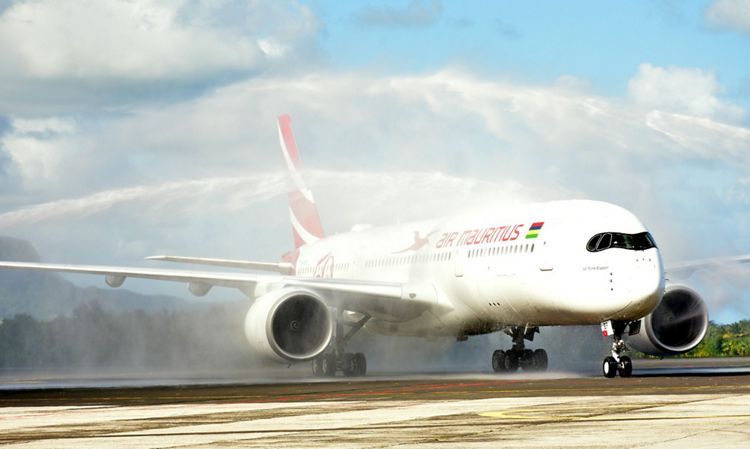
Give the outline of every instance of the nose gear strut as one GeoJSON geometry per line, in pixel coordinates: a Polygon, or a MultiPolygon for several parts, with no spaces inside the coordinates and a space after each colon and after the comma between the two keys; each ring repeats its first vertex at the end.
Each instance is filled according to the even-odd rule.
{"type": "Polygon", "coordinates": [[[612,335],[613,339],[610,356],[605,357],[602,366],[603,375],[608,378],[613,378],[619,373],[620,377],[630,377],[632,374],[632,362],[630,357],[620,354],[628,349],[622,339],[622,336],[626,328],[632,327],[634,322],[616,321],[608,321],[601,324],[602,332],[603,336],[612,335]]]}

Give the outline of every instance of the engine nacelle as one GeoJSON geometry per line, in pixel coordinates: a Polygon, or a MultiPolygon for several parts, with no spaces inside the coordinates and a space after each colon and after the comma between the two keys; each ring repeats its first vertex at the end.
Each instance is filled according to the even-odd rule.
{"type": "Polygon", "coordinates": [[[251,346],[261,354],[279,362],[300,362],[313,359],[325,350],[333,338],[334,322],[328,307],[319,295],[309,290],[296,288],[283,288],[266,293],[258,298],[250,308],[245,319],[245,335],[251,346]]]}
{"type": "Polygon", "coordinates": [[[706,305],[698,293],[684,286],[668,286],[661,300],[653,312],[640,320],[640,331],[634,335],[627,336],[628,344],[639,351],[652,355],[661,356],[682,354],[689,351],[697,346],[705,336],[708,326],[708,313],[706,305]]]}

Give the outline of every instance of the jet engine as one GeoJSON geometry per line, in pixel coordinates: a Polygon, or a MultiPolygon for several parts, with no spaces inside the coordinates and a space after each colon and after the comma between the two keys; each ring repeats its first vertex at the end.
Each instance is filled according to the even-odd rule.
{"type": "Polygon", "coordinates": [[[310,360],[322,353],[329,345],[333,336],[334,322],[328,307],[318,294],[309,290],[296,288],[283,288],[266,293],[259,297],[250,308],[245,319],[245,335],[251,346],[261,354],[279,362],[298,362],[310,360]]]}
{"type": "MultiPolygon", "coordinates": [[[[668,286],[661,300],[653,312],[640,320],[640,328],[637,334],[627,336],[628,344],[635,349],[651,355],[662,356],[682,354],[696,347],[704,337],[708,327],[708,314],[706,305],[698,293],[685,286],[668,286]]],[[[631,329],[638,329],[638,325],[631,325],[631,329]]]]}

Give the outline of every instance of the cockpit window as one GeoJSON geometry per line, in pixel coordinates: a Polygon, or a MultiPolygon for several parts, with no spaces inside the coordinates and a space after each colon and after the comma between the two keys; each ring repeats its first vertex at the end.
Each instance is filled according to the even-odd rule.
{"type": "Polygon", "coordinates": [[[656,247],[653,237],[647,232],[635,234],[628,234],[611,232],[609,233],[601,233],[592,237],[587,244],[587,250],[590,252],[597,252],[612,248],[618,248],[639,251],[645,250],[656,247]]]}
{"type": "Polygon", "coordinates": [[[610,233],[606,233],[601,236],[601,238],[598,243],[596,249],[596,251],[601,251],[610,247],[611,247],[613,239],[613,235],[610,233]]]}

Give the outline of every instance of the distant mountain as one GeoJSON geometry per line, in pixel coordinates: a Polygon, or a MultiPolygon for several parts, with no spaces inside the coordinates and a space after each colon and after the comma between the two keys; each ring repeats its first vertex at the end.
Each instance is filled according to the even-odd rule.
{"type": "MultiPolygon", "coordinates": [[[[177,307],[189,306],[190,302],[180,298],[166,295],[144,295],[124,289],[107,289],[91,287],[83,288],[76,286],[56,273],[15,270],[0,270],[0,319],[14,316],[18,314],[27,314],[39,319],[48,319],[71,313],[80,304],[96,300],[106,309],[113,311],[125,311],[142,310],[148,312],[162,310],[171,310],[177,307]]],[[[0,260],[40,262],[40,256],[30,242],[24,240],[0,236],[0,260]]]]}

